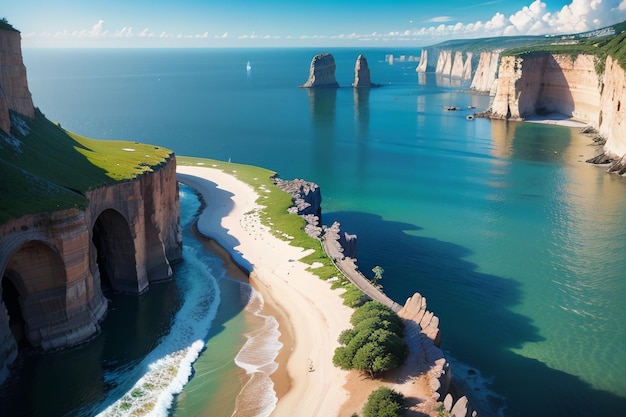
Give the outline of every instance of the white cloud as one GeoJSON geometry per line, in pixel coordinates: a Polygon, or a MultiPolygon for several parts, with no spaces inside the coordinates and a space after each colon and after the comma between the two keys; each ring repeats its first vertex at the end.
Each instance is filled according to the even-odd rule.
{"type": "Polygon", "coordinates": [[[449,16],[439,16],[427,20],[426,22],[438,23],[443,22],[448,22],[452,20],[453,19],[449,16]]]}
{"type": "Polygon", "coordinates": [[[103,25],[104,25],[104,21],[103,20],[99,20],[92,28],[88,35],[91,37],[99,37],[106,36],[107,32],[104,28],[103,25]]]}
{"type": "MultiPolygon", "coordinates": [[[[174,33],[163,31],[155,33],[146,28],[137,33],[129,26],[116,30],[107,30],[104,20],[99,20],[91,28],[71,31],[66,30],[55,33],[38,33],[30,32],[22,36],[30,43],[45,42],[61,44],[65,41],[69,43],[83,43],[98,40],[98,42],[128,42],[145,42],[151,38],[158,44],[158,39],[194,39],[198,42],[208,41],[229,43],[238,39],[247,41],[276,40],[283,42],[295,42],[296,46],[299,39],[311,43],[316,40],[319,44],[332,39],[344,41],[352,41],[389,42],[393,41],[434,42],[453,38],[497,36],[526,34],[533,35],[574,33],[594,30],[626,19],[626,0],[573,0],[559,10],[550,10],[543,0],[528,0],[529,4],[518,11],[508,16],[498,12],[484,20],[472,22],[452,22],[451,16],[437,16],[428,20],[433,25],[415,28],[412,24],[410,29],[400,28],[383,33],[379,32],[339,34],[293,34],[282,36],[270,34],[259,35],[255,33],[234,35],[227,32],[212,34],[208,31],[197,33],[174,33]]],[[[494,3],[486,0],[485,4],[494,3]]]]}

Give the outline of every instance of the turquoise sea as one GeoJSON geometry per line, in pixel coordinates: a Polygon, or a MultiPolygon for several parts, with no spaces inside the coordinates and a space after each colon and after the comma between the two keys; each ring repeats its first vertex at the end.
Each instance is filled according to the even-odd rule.
{"type": "MultiPolygon", "coordinates": [[[[387,294],[400,303],[417,291],[427,297],[429,308],[441,318],[442,347],[453,364],[453,372],[467,383],[473,396],[495,414],[507,416],[585,416],[620,415],[626,407],[626,180],[583,162],[601,150],[575,128],[465,118],[470,104],[480,111],[489,107],[490,97],[467,94],[465,87],[430,74],[419,76],[413,71],[418,63],[397,58],[419,54],[419,48],[400,49],[134,49],[24,49],[23,54],[34,101],[47,117],[80,134],[94,138],[135,140],[168,147],[177,153],[257,165],[277,171],[283,179],[304,178],[322,186],[324,224],[338,220],[347,232],[358,234],[358,264],[366,274],[377,264],[385,268],[381,283],[387,294]],[[339,89],[311,91],[297,87],[305,82],[313,55],[330,51],[336,59],[339,89]],[[351,85],[356,57],[365,54],[378,88],[354,90],[351,85]],[[443,111],[449,105],[461,106],[461,111],[443,111]]],[[[184,349],[187,361],[180,375],[180,387],[191,377],[180,395],[169,398],[160,415],[186,416],[231,416],[247,373],[235,363],[252,330],[271,325],[271,320],[244,306],[254,294],[228,274],[219,258],[207,250],[186,226],[184,261],[176,266],[174,281],[154,286],[144,297],[115,296],[101,334],[88,344],[65,352],[22,357],[16,366],[21,372],[0,388],[0,415],[71,416],[93,415],[132,392],[137,381],[149,372],[154,358],[184,349]]],[[[182,222],[189,225],[199,204],[191,190],[181,187],[182,222]]],[[[271,397],[263,397],[269,402],[260,409],[271,409],[271,397]]]]}

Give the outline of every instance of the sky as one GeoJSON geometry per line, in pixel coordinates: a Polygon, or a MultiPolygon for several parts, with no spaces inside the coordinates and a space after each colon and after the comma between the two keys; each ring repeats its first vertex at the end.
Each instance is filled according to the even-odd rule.
{"type": "Polygon", "coordinates": [[[446,40],[497,36],[563,34],[589,31],[626,20],[626,0],[428,0],[314,0],[6,0],[0,7],[0,15],[21,32],[23,47],[266,47],[373,46],[429,46],[446,40]]]}

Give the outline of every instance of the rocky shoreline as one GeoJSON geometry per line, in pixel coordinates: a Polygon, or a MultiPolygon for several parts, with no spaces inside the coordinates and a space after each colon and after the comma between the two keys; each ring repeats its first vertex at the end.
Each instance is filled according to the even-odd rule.
{"type": "Polygon", "coordinates": [[[438,318],[434,313],[427,310],[426,298],[416,292],[413,296],[408,298],[403,306],[391,299],[360,272],[357,263],[357,236],[341,230],[340,224],[336,221],[330,226],[321,225],[321,190],[317,184],[302,179],[286,180],[275,177],[274,181],[277,187],[290,194],[294,205],[290,211],[303,217],[307,223],[305,230],[311,237],[320,240],[327,254],[342,273],[370,299],[383,303],[395,311],[406,325],[406,339],[410,352],[407,361],[419,362],[419,373],[428,375],[428,383],[434,394],[432,400],[437,403],[442,403],[442,408],[455,417],[474,417],[478,415],[476,403],[470,400],[462,388],[463,384],[454,381],[451,366],[440,347],[441,337],[438,318]]]}

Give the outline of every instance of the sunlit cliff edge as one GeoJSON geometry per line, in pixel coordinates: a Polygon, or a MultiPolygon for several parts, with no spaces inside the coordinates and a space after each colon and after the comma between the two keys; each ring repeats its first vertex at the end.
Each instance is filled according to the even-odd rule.
{"type": "Polygon", "coordinates": [[[127,141],[99,141],[74,135],[48,120],[33,104],[22,59],[19,32],[3,22],[0,32],[0,298],[0,382],[8,376],[8,368],[21,349],[49,350],[71,346],[84,342],[96,334],[108,308],[107,291],[120,291],[140,294],[148,290],[151,282],[171,278],[171,263],[182,256],[175,154],[168,149],[127,141]]]}
{"type": "Polygon", "coordinates": [[[423,50],[416,72],[431,72],[464,82],[471,79],[468,89],[474,92],[494,96],[491,108],[481,114],[491,118],[519,121],[532,117],[555,113],[586,124],[598,133],[598,142],[604,143],[603,153],[588,161],[594,163],[610,163],[609,172],[626,173],[626,111],[622,104],[626,99],[626,21],[595,31],[557,37],[528,37],[496,38],[450,41],[423,50]]]}

